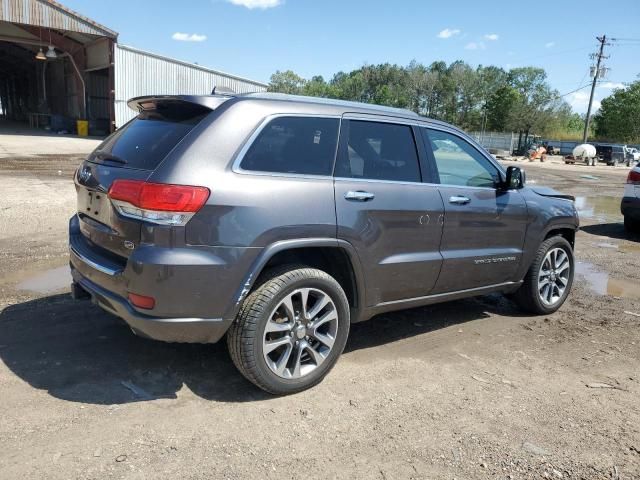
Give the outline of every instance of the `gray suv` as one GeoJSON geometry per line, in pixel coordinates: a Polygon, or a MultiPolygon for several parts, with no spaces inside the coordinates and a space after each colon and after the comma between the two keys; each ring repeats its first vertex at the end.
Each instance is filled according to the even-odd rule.
{"type": "Polygon", "coordinates": [[[571,197],[546,188],[525,185],[524,173],[516,166],[505,169],[470,137],[448,124],[423,118],[409,111],[348,102],[273,94],[160,96],[131,99],[129,106],[140,113],[105,140],[76,171],[78,208],[68,227],[74,298],[86,298],[123,319],[137,335],[169,342],[218,342],[225,334],[232,359],[242,374],[259,387],[276,395],[297,392],[317,384],[332,368],[345,346],[350,325],[381,313],[496,292],[508,294],[527,311],[549,315],[563,304],[571,288],[574,271],[573,245],[579,220],[571,197]]]}

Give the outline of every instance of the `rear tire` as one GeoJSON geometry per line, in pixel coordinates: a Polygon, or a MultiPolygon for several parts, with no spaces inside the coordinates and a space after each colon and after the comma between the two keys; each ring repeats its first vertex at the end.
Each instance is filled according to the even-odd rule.
{"type": "Polygon", "coordinates": [[[289,265],[267,273],[256,288],[246,298],[236,319],[227,333],[227,344],[233,362],[243,376],[260,388],[272,394],[281,395],[296,393],[312,387],[321,382],[336,363],[346,344],[350,325],[350,314],[348,300],[342,288],[335,279],[323,271],[302,266],[289,265]]]}
{"type": "Polygon", "coordinates": [[[628,216],[624,216],[624,227],[626,232],[629,233],[635,234],[636,233],[640,233],[640,222],[637,221],[633,219],[628,216]]]}
{"type": "Polygon", "coordinates": [[[553,313],[559,309],[565,301],[571,289],[573,281],[575,264],[572,247],[563,237],[555,236],[546,240],[541,244],[521,286],[511,297],[519,307],[528,312],[541,315],[545,315],[553,313]]]}

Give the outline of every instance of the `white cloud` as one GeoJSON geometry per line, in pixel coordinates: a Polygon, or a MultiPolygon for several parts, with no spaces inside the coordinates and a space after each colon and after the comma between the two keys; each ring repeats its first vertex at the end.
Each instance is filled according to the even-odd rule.
{"type": "MultiPolygon", "coordinates": [[[[588,107],[590,92],[584,91],[579,91],[571,94],[567,97],[567,101],[576,112],[581,113],[585,113],[588,107]]],[[[592,113],[596,111],[600,108],[601,103],[599,99],[594,98],[592,109],[592,113]]]]}
{"type": "Polygon", "coordinates": [[[447,39],[453,36],[459,35],[462,32],[458,29],[453,29],[445,28],[445,29],[439,32],[437,36],[439,38],[443,39],[447,39]]]}
{"type": "Polygon", "coordinates": [[[545,47],[547,48],[551,48],[555,46],[555,42],[552,41],[550,42],[545,43],[545,47]]]}
{"type": "Polygon", "coordinates": [[[172,35],[172,39],[177,41],[196,42],[202,42],[206,40],[208,36],[194,33],[192,34],[177,32],[172,35]]]}
{"type": "Polygon", "coordinates": [[[464,48],[467,50],[484,50],[486,47],[484,43],[482,42],[469,42],[464,48]]]}
{"type": "Polygon", "coordinates": [[[604,82],[597,85],[598,88],[609,89],[622,89],[626,88],[626,85],[622,83],[618,82],[612,82],[608,81],[610,82],[604,82]]]}
{"type": "Polygon", "coordinates": [[[495,41],[499,39],[499,35],[494,33],[490,33],[492,34],[485,34],[484,37],[486,40],[495,41]]]}
{"type": "Polygon", "coordinates": [[[284,0],[227,0],[228,2],[238,6],[243,6],[249,9],[260,9],[264,10],[270,8],[276,7],[284,3],[284,0]]]}

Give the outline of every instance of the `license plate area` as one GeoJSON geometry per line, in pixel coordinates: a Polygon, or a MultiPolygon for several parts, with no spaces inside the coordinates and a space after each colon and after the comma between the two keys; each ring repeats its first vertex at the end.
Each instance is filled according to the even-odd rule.
{"type": "Polygon", "coordinates": [[[109,200],[106,193],[98,191],[90,190],[82,186],[78,194],[78,213],[79,213],[96,220],[105,225],[110,225],[111,208],[109,200]]]}
{"type": "Polygon", "coordinates": [[[125,258],[129,256],[134,248],[139,244],[141,228],[140,222],[119,216],[115,211],[106,193],[80,186],[77,193],[79,226],[83,236],[93,244],[119,256],[125,258]]]}

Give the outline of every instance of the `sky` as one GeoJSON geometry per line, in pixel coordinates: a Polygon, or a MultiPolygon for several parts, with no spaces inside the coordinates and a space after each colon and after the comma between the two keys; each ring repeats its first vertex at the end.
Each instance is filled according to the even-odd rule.
{"type": "Polygon", "coordinates": [[[472,65],[495,65],[507,69],[523,66],[540,66],[546,69],[549,81],[580,114],[586,111],[590,89],[569,93],[589,83],[590,53],[597,51],[596,35],[619,39],[606,47],[608,76],[601,80],[595,94],[595,107],[616,88],[638,79],[640,72],[640,0],[579,1],[541,0],[527,4],[516,1],[351,0],[154,0],[58,0],[63,4],[119,33],[119,43],[267,83],[276,70],[292,70],[306,78],[319,74],[328,80],[338,71],[351,71],[365,64],[390,63],[407,65],[412,59],[427,65],[438,60],[450,62],[460,59],[472,65]]]}

